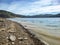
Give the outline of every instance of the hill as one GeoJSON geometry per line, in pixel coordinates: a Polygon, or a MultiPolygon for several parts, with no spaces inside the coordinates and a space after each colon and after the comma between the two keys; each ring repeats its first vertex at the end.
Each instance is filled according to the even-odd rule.
{"type": "Polygon", "coordinates": [[[60,17],[60,14],[54,14],[56,15],[50,14],[39,14],[39,15],[27,16],[25,17],[30,18],[51,18],[60,17]]]}
{"type": "Polygon", "coordinates": [[[0,17],[5,18],[9,18],[20,17],[25,17],[22,15],[15,14],[13,13],[8,11],[2,10],[0,10],[0,17]]]}
{"type": "Polygon", "coordinates": [[[17,17],[22,18],[49,18],[54,17],[52,18],[59,17],[60,17],[60,14],[54,14],[56,15],[50,14],[42,14],[30,16],[21,15],[12,13],[12,12],[7,11],[3,10],[0,10],[0,17],[5,18],[13,18],[17,17]]]}

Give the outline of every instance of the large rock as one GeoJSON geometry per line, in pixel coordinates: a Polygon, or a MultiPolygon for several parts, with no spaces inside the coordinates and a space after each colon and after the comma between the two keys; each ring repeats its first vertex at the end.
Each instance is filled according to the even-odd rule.
{"type": "Polygon", "coordinates": [[[17,38],[13,35],[10,35],[10,39],[11,41],[15,41],[16,39],[17,38]]]}

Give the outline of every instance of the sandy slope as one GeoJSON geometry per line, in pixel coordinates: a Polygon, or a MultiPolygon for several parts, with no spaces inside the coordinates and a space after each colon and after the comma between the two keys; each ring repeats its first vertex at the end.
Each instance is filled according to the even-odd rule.
{"type": "Polygon", "coordinates": [[[45,31],[48,29],[41,28],[37,26],[30,23],[24,22],[20,22],[27,30],[28,28],[30,32],[36,35],[36,37],[37,37],[44,42],[46,43],[44,44],[51,45],[60,45],[60,36],[58,36],[58,37],[51,34],[48,33],[50,32],[45,31]]]}

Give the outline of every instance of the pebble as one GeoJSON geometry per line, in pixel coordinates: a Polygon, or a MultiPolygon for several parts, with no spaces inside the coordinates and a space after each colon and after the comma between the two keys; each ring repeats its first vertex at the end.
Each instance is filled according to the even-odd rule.
{"type": "Polygon", "coordinates": [[[23,37],[19,37],[18,39],[21,40],[19,39],[23,39],[23,37]]]}
{"type": "Polygon", "coordinates": [[[13,33],[17,31],[13,30],[8,30],[8,32],[9,32],[13,33]]]}
{"type": "Polygon", "coordinates": [[[29,38],[25,37],[24,39],[27,40],[29,38]]]}
{"type": "Polygon", "coordinates": [[[14,44],[14,42],[11,43],[14,44]]]}
{"type": "Polygon", "coordinates": [[[17,38],[21,41],[25,40],[22,38],[24,37],[22,37],[17,38]]]}

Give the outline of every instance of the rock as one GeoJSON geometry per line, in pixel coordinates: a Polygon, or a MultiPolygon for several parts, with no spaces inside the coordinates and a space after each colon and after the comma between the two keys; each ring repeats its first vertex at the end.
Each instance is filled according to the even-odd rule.
{"type": "Polygon", "coordinates": [[[21,41],[29,39],[26,37],[22,38],[24,37],[22,37],[17,38],[21,41]]]}
{"type": "Polygon", "coordinates": [[[23,39],[23,37],[19,37],[18,39],[23,39]]]}
{"type": "Polygon", "coordinates": [[[25,40],[22,38],[24,37],[22,37],[17,38],[21,41],[25,40]]]}
{"type": "Polygon", "coordinates": [[[27,40],[29,38],[25,37],[24,39],[27,40]]]}
{"type": "Polygon", "coordinates": [[[11,43],[14,44],[14,42],[11,43]]]}
{"type": "Polygon", "coordinates": [[[16,36],[12,35],[10,35],[10,39],[11,41],[15,41],[16,40],[16,36]]]}
{"type": "Polygon", "coordinates": [[[9,37],[6,37],[7,40],[9,37]]]}
{"type": "Polygon", "coordinates": [[[15,33],[17,31],[13,30],[8,30],[8,32],[15,33]]]}

